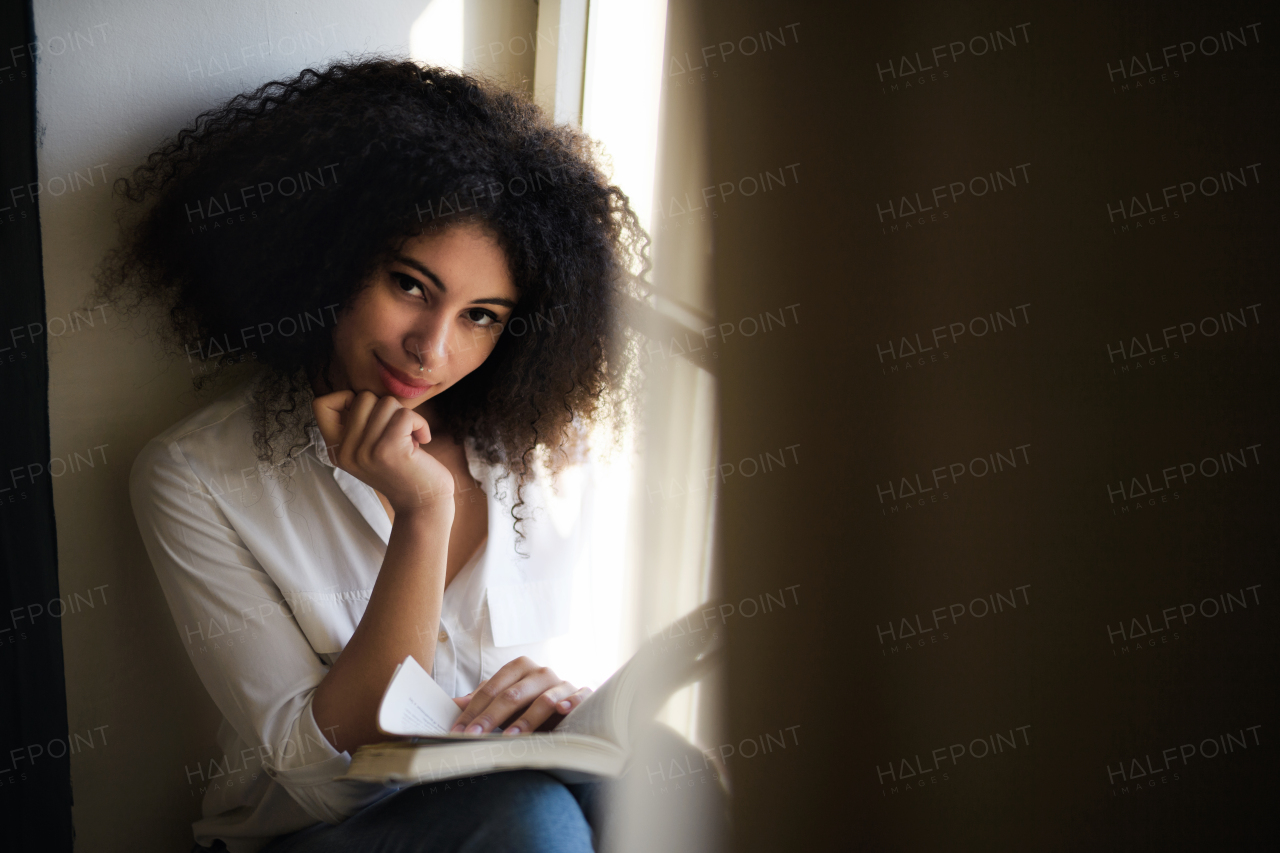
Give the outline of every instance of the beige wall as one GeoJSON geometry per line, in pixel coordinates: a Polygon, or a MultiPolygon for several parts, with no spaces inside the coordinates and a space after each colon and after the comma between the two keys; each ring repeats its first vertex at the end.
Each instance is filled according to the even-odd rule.
{"type": "MultiPolygon", "coordinates": [[[[408,55],[408,31],[429,0],[377,0],[367,3],[229,0],[215,4],[182,4],[157,0],[108,0],[92,3],[36,0],[36,36],[41,45],[39,88],[41,208],[51,370],[50,411],[53,455],[70,461],[55,483],[61,590],[82,598],[62,620],[70,731],[81,735],[82,748],[72,758],[77,844],[85,850],[173,851],[191,845],[189,822],[198,816],[200,797],[184,770],[213,757],[217,714],[189,664],[135,527],[125,485],[132,460],[144,442],[202,403],[191,391],[187,362],[169,359],[109,309],[84,311],[93,268],[114,240],[109,182],[131,170],[155,144],[200,112],[243,90],[347,53],[388,52],[408,55]]],[[[493,47],[535,31],[536,5],[532,0],[466,0],[467,66],[515,83],[533,78],[533,54],[493,47]]]]}

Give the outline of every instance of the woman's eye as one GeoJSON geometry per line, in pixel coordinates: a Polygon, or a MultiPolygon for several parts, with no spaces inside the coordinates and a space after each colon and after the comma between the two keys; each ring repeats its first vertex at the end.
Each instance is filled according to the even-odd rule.
{"type": "Polygon", "coordinates": [[[422,285],[414,277],[401,273],[393,273],[392,276],[402,290],[407,293],[413,294],[417,291],[416,295],[423,295],[422,285]]]}
{"type": "Polygon", "coordinates": [[[467,316],[474,324],[481,326],[488,326],[497,322],[497,316],[488,310],[477,308],[468,309],[467,316]]]}

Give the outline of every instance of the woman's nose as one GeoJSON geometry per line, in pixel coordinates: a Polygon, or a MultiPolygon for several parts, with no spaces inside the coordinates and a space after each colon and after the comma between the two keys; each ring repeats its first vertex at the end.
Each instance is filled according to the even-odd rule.
{"type": "Polygon", "coordinates": [[[423,363],[429,366],[446,362],[450,354],[448,323],[440,318],[433,318],[417,329],[406,344],[406,348],[416,353],[423,363]]]}

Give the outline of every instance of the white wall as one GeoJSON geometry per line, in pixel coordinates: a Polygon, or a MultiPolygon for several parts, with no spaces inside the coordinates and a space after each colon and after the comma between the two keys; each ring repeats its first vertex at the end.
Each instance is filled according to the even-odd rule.
{"type": "MultiPolygon", "coordinates": [[[[195,677],[141,544],[128,503],[126,481],[131,462],[144,442],[199,405],[184,361],[167,359],[109,309],[84,312],[93,269],[115,238],[109,182],[131,170],[150,150],[201,111],[243,91],[347,53],[409,53],[410,31],[431,0],[220,0],[211,3],[162,0],[36,0],[41,207],[51,369],[50,404],[53,454],[71,462],[54,482],[62,595],[81,594],[62,618],[70,730],[81,735],[81,748],[71,759],[77,843],[82,850],[175,851],[191,847],[189,823],[198,816],[200,796],[185,771],[215,756],[213,737],[218,715],[195,677]]],[[[534,0],[465,0],[463,65],[517,84],[533,77],[534,52],[519,49],[535,30],[537,11],[534,0]]]]}

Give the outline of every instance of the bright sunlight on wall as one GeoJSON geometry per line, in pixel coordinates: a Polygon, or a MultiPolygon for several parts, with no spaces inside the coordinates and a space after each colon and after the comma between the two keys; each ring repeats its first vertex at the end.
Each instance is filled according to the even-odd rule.
{"type": "Polygon", "coordinates": [[[603,143],[612,160],[614,182],[628,194],[644,228],[649,231],[652,219],[657,148],[667,5],[666,0],[595,0],[590,4],[583,104],[583,127],[592,137],[603,143]]]}
{"type": "Polygon", "coordinates": [[[464,64],[464,0],[431,0],[410,28],[409,44],[411,58],[422,63],[444,66],[461,71],[464,64]]]}

